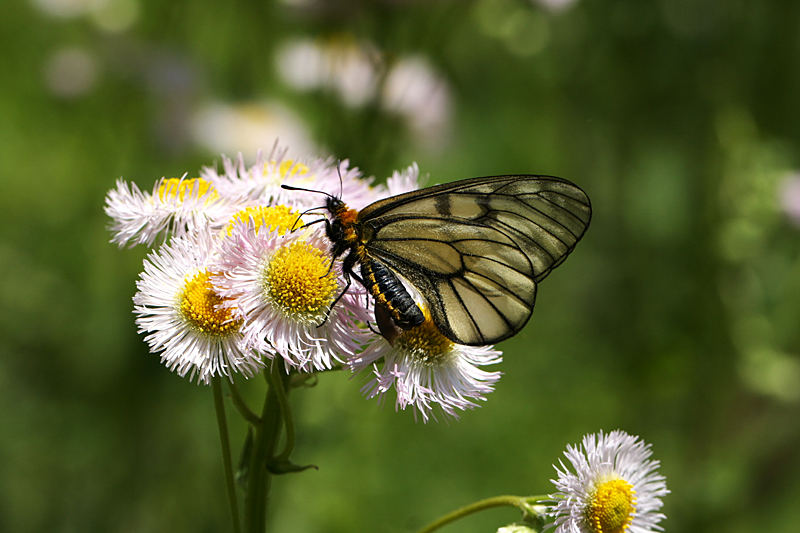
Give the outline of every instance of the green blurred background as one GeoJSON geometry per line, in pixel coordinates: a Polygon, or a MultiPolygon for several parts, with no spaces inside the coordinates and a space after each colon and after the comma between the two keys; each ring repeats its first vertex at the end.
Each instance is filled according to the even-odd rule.
{"type": "MultiPolygon", "coordinates": [[[[360,396],[361,377],[325,375],[316,388],[293,394],[299,441],[293,459],[321,468],[275,480],[271,527],[280,532],[408,532],[461,505],[497,494],[536,494],[552,491],[553,463],[586,433],[621,428],[650,442],[668,480],[665,528],[671,532],[800,531],[800,178],[793,173],[800,163],[800,3],[787,0],[522,0],[440,1],[4,0],[0,19],[0,532],[91,532],[230,531],[210,388],[189,383],[166,370],[135,332],[131,301],[145,249],[119,250],[109,243],[103,197],[121,175],[147,189],[161,176],[178,177],[241,151],[249,162],[280,135],[295,156],[313,152],[345,158],[379,180],[416,160],[432,182],[503,173],[539,173],[567,177],[589,192],[596,210],[592,226],[572,257],[543,283],[533,320],[520,335],[502,345],[504,376],[486,403],[457,420],[418,424],[410,411],[394,413],[392,395],[384,409],[360,396]]],[[[447,531],[488,532],[519,517],[513,509],[499,509],[466,519],[447,531]]],[[[254,379],[243,385],[253,402],[263,393],[263,384],[254,379]]],[[[241,444],[245,426],[233,420],[234,448],[241,444]]]]}

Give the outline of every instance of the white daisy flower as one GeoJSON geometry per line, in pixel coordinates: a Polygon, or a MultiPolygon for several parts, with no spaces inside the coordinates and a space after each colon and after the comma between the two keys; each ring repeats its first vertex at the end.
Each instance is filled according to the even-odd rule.
{"type": "MultiPolygon", "coordinates": [[[[344,200],[351,209],[359,210],[381,198],[379,194],[380,188],[372,186],[373,178],[364,176],[357,167],[349,168],[349,160],[344,159],[335,164],[331,159],[331,166],[332,172],[318,174],[317,178],[313,184],[301,185],[293,181],[288,182],[288,184],[326,192],[344,200]]],[[[318,201],[312,201],[310,206],[319,205],[318,201]]]]}
{"type": "Polygon", "coordinates": [[[207,384],[212,376],[228,375],[235,371],[251,376],[264,366],[260,356],[250,350],[243,349],[241,329],[243,319],[236,310],[223,305],[224,300],[212,284],[209,266],[215,243],[206,231],[173,240],[149,255],[137,285],[138,291],[134,297],[136,320],[140,333],[148,333],[145,339],[153,353],[162,352],[162,362],[182,377],[189,373],[191,381],[196,374],[199,380],[207,384]]]}
{"type": "Polygon", "coordinates": [[[181,236],[207,226],[219,226],[231,215],[231,207],[225,203],[210,182],[201,178],[187,179],[163,178],[157,181],[152,192],[143,192],[133,183],[129,185],[122,180],[118,180],[116,189],[112,189],[107,195],[105,211],[114,220],[110,228],[113,233],[112,241],[120,246],[140,244],[152,245],[160,234],[165,240],[169,236],[181,236]]]}
{"type": "MultiPolygon", "coordinates": [[[[215,284],[224,296],[243,313],[245,320],[242,330],[246,344],[269,356],[276,353],[283,357],[286,365],[307,372],[332,368],[334,359],[340,361],[356,352],[372,335],[355,321],[367,322],[365,293],[353,285],[342,295],[345,286],[339,265],[331,267],[330,244],[321,235],[319,225],[288,233],[299,214],[293,211],[281,224],[265,222],[270,216],[259,219],[251,216],[246,222],[236,222],[222,241],[221,250],[215,269],[220,274],[215,277],[215,284]]],[[[286,208],[275,206],[263,210],[268,211],[286,208]]]]}
{"type": "Polygon", "coordinates": [[[223,156],[223,165],[224,173],[220,174],[213,168],[207,167],[200,172],[204,179],[213,184],[220,195],[239,205],[285,205],[299,208],[303,210],[323,205],[324,199],[317,192],[325,193],[347,198],[354,208],[360,208],[379,198],[370,186],[371,179],[363,179],[357,168],[349,169],[347,160],[335,163],[333,159],[312,158],[306,161],[284,159],[285,150],[275,148],[266,159],[259,152],[255,163],[252,167],[246,167],[241,153],[235,162],[223,156]],[[301,191],[289,191],[280,187],[284,184],[307,190],[301,191]]]}
{"type": "Polygon", "coordinates": [[[416,163],[412,163],[411,165],[402,171],[394,171],[392,176],[388,178],[385,187],[380,187],[380,191],[386,193],[381,197],[393,196],[417,190],[420,188],[419,170],[416,163]]]}
{"type": "MultiPolygon", "coordinates": [[[[212,183],[222,196],[247,205],[282,203],[278,201],[285,193],[280,186],[292,175],[312,176],[314,172],[305,163],[284,158],[286,150],[275,147],[265,159],[259,150],[254,166],[246,167],[242,153],[240,153],[235,161],[223,155],[222,159],[223,171],[220,175],[214,167],[204,167],[201,171],[201,177],[212,183]]],[[[322,160],[316,160],[312,165],[319,166],[323,170],[322,160]]]]}
{"type": "Polygon", "coordinates": [[[369,398],[377,397],[380,403],[393,385],[397,394],[396,409],[404,409],[410,405],[421,414],[423,421],[427,422],[434,404],[439,404],[445,414],[458,418],[456,409],[464,410],[476,406],[475,400],[485,400],[484,395],[493,391],[494,384],[501,377],[501,372],[488,372],[478,367],[502,362],[501,353],[490,346],[474,347],[455,344],[441,334],[429,316],[427,309],[423,308],[426,318],[424,323],[408,330],[398,330],[387,332],[387,320],[380,317],[382,307],[377,307],[376,312],[379,325],[386,338],[378,338],[362,352],[348,361],[348,365],[356,372],[372,365],[374,377],[361,389],[369,398]],[[379,369],[378,362],[382,358],[382,364],[379,369]]]}
{"type": "Polygon", "coordinates": [[[565,455],[572,464],[575,473],[570,472],[560,461],[561,469],[555,467],[559,478],[553,481],[559,492],[552,496],[555,504],[551,506],[549,515],[555,518],[555,533],[645,533],[664,530],[656,524],[666,517],[657,511],[663,506],[661,498],[668,494],[664,477],[657,473],[659,461],[648,460],[652,453],[650,447],[636,437],[619,430],[607,434],[585,435],[581,447],[568,446],[565,455]]]}

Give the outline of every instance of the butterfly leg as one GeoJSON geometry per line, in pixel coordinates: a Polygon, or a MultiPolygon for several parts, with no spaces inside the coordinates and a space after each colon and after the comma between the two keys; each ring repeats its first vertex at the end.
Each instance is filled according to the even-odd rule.
{"type": "MultiPolygon", "coordinates": [[[[324,319],[317,327],[322,327],[328,319],[334,307],[347,292],[352,283],[351,277],[355,277],[363,286],[363,282],[353,271],[353,267],[357,259],[352,254],[348,254],[344,259],[343,264],[343,277],[345,278],[346,284],[344,288],[334,300],[329,307],[324,319]]],[[[330,273],[334,262],[332,258],[331,263],[326,276],[330,273]]]]}

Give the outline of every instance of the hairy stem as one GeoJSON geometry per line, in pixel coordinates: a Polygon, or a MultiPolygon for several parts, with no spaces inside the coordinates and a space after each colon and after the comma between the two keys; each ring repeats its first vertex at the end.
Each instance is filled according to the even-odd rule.
{"type": "Polygon", "coordinates": [[[229,437],[226,418],[224,400],[222,391],[221,380],[220,376],[212,376],[212,385],[215,408],[220,437],[225,474],[227,490],[233,525],[233,529],[235,533],[241,532],[236,492],[232,468],[230,442],[229,437]]]}
{"type": "Polygon", "coordinates": [[[264,372],[269,385],[259,423],[255,427],[255,435],[245,498],[245,533],[266,533],[266,519],[272,475],[267,466],[274,456],[283,423],[281,405],[274,383],[280,383],[284,388],[288,376],[280,363],[273,362],[264,372]]]}

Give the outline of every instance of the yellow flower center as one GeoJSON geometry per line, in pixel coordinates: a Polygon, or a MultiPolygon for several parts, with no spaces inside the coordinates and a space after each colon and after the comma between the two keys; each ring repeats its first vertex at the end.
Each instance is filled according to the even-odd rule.
{"type": "Polygon", "coordinates": [[[178,198],[182,203],[185,199],[187,194],[191,196],[194,192],[198,198],[208,195],[207,201],[215,200],[218,196],[211,183],[201,178],[185,179],[171,178],[163,180],[158,190],[158,196],[163,200],[170,198],[178,198]]]}
{"type": "Polygon", "coordinates": [[[587,510],[587,519],[593,529],[597,533],[621,533],[628,529],[632,521],[636,506],[636,497],[633,485],[621,478],[615,478],[604,482],[597,486],[590,500],[587,510]]]}
{"type": "Polygon", "coordinates": [[[279,249],[273,254],[265,268],[263,282],[265,291],[275,307],[294,320],[306,323],[316,323],[325,318],[329,306],[338,295],[339,287],[333,271],[329,270],[330,258],[322,251],[304,241],[298,241],[279,249]]]}
{"type": "Polygon", "coordinates": [[[210,273],[202,270],[186,283],[180,299],[180,310],[185,319],[200,332],[210,335],[223,337],[238,330],[242,323],[241,319],[234,319],[232,309],[220,307],[224,300],[214,290],[210,280],[210,273]]]}
{"type": "Polygon", "coordinates": [[[269,231],[277,231],[280,235],[284,235],[294,227],[298,220],[299,212],[291,208],[281,205],[274,206],[260,206],[247,208],[236,213],[227,228],[227,234],[230,235],[233,225],[237,223],[247,223],[251,218],[254,220],[257,230],[264,226],[269,231]]]}
{"type": "Polygon", "coordinates": [[[425,366],[438,366],[450,361],[454,343],[442,335],[432,320],[427,309],[423,309],[426,321],[421,324],[403,332],[399,335],[394,346],[410,357],[415,363],[425,366]]]}
{"type": "Polygon", "coordinates": [[[310,169],[307,165],[289,159],[283,161],[279,164],[273,160],[264,164],[264,172],[267,173],[271,170],[269,168],[270,164],[274,169],[277,164],[278,174],[284,179],[295,175],[299,177],[309,173],[310,169]]]}

